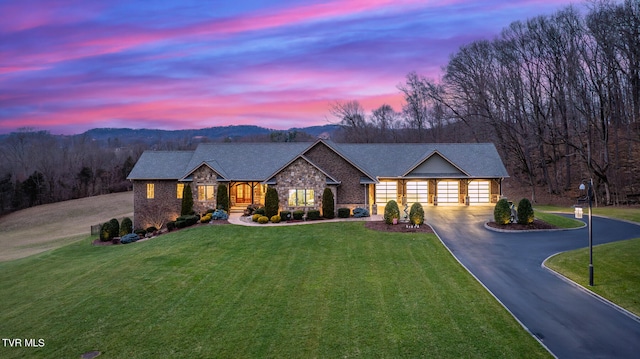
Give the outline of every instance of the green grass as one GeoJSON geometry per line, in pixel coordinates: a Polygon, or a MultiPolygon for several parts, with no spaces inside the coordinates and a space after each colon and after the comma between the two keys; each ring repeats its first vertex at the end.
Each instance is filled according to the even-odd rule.
{"type": "MultiPolygon", "coordinates": [[[[592,207],[592,213],[596,215],[614,218],[622,219],[634,222],[640,222],[640,208],[632,207],[617,207],[608,206],[604,207],[592,207]]],[[[540,206],[536,205],[535,209],[540,211],[557,212],[573,213],[574,209],[570,207],[549,206],[549,205],[540,206]]],[[[587,215],[588,208],[585,205],[584,210],[584,215],[587,215]]]]}
{"type": "Polygon", "coordinates": [[[640,239],[633,239],[593,247],[594,269],[594,287],[588,286],[588,274],[589,252],[587,248],[572,251],[559,254],[549,259],[546,265],[585,287],[640,316],[640,260],[640,239]]]}
{"type": "Polygon", "coordinates": [[[577,228],[584,226],[584,222],[575,219],[562,216],[550,213],[547,213],[539,211],[535,211],[535,216],[536,218],[553,225],[557,226],[557,227],[566,229],[577,228]]]}
{"type": "Polygon", "coordinates": [[[89,239],[31,257],[0,264],[0,294],[3,309],[0,315],[0,334],[4,338],[44,338],[46,345],[41,348],[0,348],[1,358],[75,358],[88,351],[99,350],[104,358],[225,358],[388,357],[478,358],[551,357],[513,318],[501,305],[460,266],[434,235],[385,233],[366,230],[362,223],[328,223],[309,226],[272,227],[210,226],[188,229],[148,241],[121,246],[93,247],[89,239]]]}

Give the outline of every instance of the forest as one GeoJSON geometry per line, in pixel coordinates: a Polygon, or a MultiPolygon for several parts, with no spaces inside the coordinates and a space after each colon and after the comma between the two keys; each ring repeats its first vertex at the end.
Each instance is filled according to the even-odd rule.
{"type": "Polygon", "coordinates": [[[451,55],[440,79],[429,79],[415,72],[409,73],[398,88],[404,96],[404,105],[398,112],[384,103],[368,115],[357,101],[335,102],[330,111],[343,125],[345,140],[361,142],[397,141],[434,142],[494,142],[511,176],[530,189],[530,198],[534,203],[540,191],[559,196],[580,196],[576,193],[580,182],[593,178],[596,201],[599,205],[635,204],[640,196],[640,182],[637,174],[640,170],[640,1],[627,0],[623,2],[600,1],[586,3],[583,7],[570,6],[550,15],[514,22],[493,40],[471,42],[451,55]]]}
{"type": "MultiPolygon", "coordinates": [[[[576,197],[579,183],[593,178],[597,205],[620,205],[637,203],[640,196],[640,182],[637,174],[640,170],[640,1],[626,0],[621,2],[593,1],[580,6],[570,6],[555,13],[512,23],[495,38],[466,44],[451,55],[440,79],[430,79],[416,72],[409,73],[397,87],[405,101],[399,110],[385,103],[368,113],[357,100],[347,100],[330,103],[328,113],[341,128],[330,135],[335,142],[494,142],[513,180],[528,190],[530,199],[535,203],[542,192],[554,196],[576,197]]],[[[112,192],[129,190],[131,185],[125,178],[142,152],[147,149],[166,150],[194,149],[198,142],[212,140],[257,141],[310,141],[315,137],[301,131],[278,131],[235,138],[213,139],[188,137],[149,141],[121,141],[117,137],[97,140],[90,135],[59,136],[27,128],[0,137],[0,214],[35,205],[112,192]]]]}

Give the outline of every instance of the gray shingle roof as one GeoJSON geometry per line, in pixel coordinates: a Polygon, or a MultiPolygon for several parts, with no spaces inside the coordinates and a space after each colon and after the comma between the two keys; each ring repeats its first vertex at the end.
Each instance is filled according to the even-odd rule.
{"type": "Polygon", "coordinates": [[[157,179],[162,180],[167,179],[178,179],[184,175],[186,167],[195,152],[192,151],[145,151],[141,156],[127,178],[131,180],[140,180],[157,179]]]}
{"type": "MultiPolygon", "coordinates": [[[[224,178],[231,181],[264,181],[296,157],[303,154],[314,143],[201,143],[195,151],[150,151],[144,152],[127,179],[183,179],[205,162],[224,178]]],[[[410,170],[418,166],[427,158],[436,152],[451,162],[472,178],[496,178],[509,177],[507,172],[494,145],[490,143],[457,144],[340,144],[326,141],[328,145],[369,175],[380,178],[402,177],[408,175],[410,170]]],[[[461,173],[460,176],[467,177],[461,173]]]]}

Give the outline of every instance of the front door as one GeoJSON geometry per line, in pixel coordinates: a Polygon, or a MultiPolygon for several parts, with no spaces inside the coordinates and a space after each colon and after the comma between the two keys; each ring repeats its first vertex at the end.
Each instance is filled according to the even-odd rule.
{"type": "Polygon", "coordinates": [[[241,204],[248,204],[252,203],[251,192],[251,188],[252,187],[247,184],[244,183],[236,185],[236,203],[241,204]]]}

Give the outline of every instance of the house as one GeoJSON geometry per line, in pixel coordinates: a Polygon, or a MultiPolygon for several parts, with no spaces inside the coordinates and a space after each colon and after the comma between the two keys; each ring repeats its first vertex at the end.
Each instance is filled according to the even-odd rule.
{"type": "Polygon", "coordinates": [[[184,186],[191,186],[194,198],[194,210],[201,213],[216,206],[216,195],[218,186],[227,186],[231,208],[245,208],[250,204],[263,204],[267,185],[277,188],[281,210],[320,209],[323,190],[328,187],[333,191],[336,209],[342,207],[364,207],[374,213],[381,213],[386,203],[392,199],[403,205],[419,202],[425,205],[477,205],[495,203],[500,198],[502,181],[508,174],[493,144],[487,143],[459,144],[344,144],[320,139],[312,143],[202,143],[193,151],[145,151],[127,178],[133,182],[134,194],[134,225],[139,228],[175,219],[179,214],[184,186]]]}

